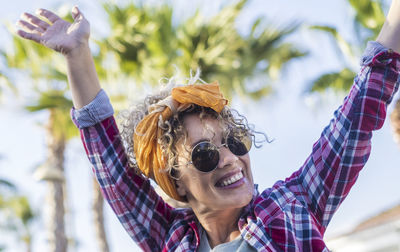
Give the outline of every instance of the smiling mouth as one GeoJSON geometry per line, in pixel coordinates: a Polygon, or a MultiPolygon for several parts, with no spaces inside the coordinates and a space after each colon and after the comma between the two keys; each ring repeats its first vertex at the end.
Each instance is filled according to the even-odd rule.
{"type": "Polygon", "coordinates": [[[242,169],[240,169],[240,171],[226,178],[223,178],[219,180],[216,184],[217,187],[226,187],[235,183],[243,179],[244,177],[244,175],[242,169]]]}

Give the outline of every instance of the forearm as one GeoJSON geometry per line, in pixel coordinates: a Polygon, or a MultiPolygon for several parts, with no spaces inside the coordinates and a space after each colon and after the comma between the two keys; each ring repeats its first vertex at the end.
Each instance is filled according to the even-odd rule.
{"type": "Polygon", "coordinates": [[[88,43],[83,45],[67,54],[66,56],[68,71],[68,78],[72,94],[73,101],[74,107],[78,109],[90,103],[96,96],[100,90],[100,86],[94,63],[88,43]]]}
{"type": "Polygon", "coordinates": [[[75,125],[80,129],[81,137],[88,159],[92,163],[94,172],[99,183],[102,191],[105,198],[112,208],[128,233],[145,251],[150,251],[155,250],[160,251],[170,226],[170,222],[174,220],[173,211],[153,189],[149,180],[140,175],[136,174],[135,169],[129,166],[128,159],[115,119],[112,117],[113,109],[105,92],[102,89],[91,102],[80,109],[73,108],[71,112],[72,119],[75,125]]]}
{"type": "Polygon", "coordinates": [[[360,171],[364,166],[370,156],[372,131],[382,128],[386,116],[387,106],[392,100],[399,86],[400,66],[399,55],[384,48],[372,46],[377,43],[371,42],[363,58],[361,71],[356,78],[350,93],[345,99],[343,105],[334,113],[335,117],[324,130],[319,140],[314,144],[312,152],[301,169],[294,174],[287,182],[287,187],[296,193],[311,210],[321,226],[321,230],[325,229],[341,202],[345,199],[356,180],[360,171]]]}
{"type": "Polygon", "coordinates": [[[392,0],[391,6],[387,15],[386,21],[385,22],[376,40],[378,42],[384,46],[393,50],[397,52],[400,52],[400,0],[392,0]]]}
{"type": "Polygon", "coordinates": [[[137,175],[134,169],[128,165],[128,158],[123,147],[117,126],[113,117],[110,117],[93,126],[81,129],[82,140],[89,160],[92,164],[95,175],[100,185],[103,195],[130,236],[145,251],[161,251],[162,245],[165,241],[165,238],[170,227],[170,223],[174,218],[173,209],[164,202],[161,197],[157,195],[149,180],[140,175],[137,175]]]}

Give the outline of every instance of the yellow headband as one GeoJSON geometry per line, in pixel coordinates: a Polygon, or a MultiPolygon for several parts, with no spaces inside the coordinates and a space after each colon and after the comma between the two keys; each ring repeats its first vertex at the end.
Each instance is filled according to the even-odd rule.
{"type": "MultiPolygon", "coordinates": [[[[134,150],[137,163],[139,168],[145,176],[154,180],[164,191],[167,194],[175,200],[184,201],[182,197],[178,195],[173,178],[165,171],[167,161],[162,153],[161,147],[157,140],[161,138],[163,132],[158,126],[160,120],[165,121],[169,119],[173,113],[170,106],[165,105],[162,109],[154,109],[140,121],[135,130],[134,137],[134,150]]],[[[172,99],[180,104],[194,104],[205,107],[209,107],[219,114],[228,102],[223,96],[219,89],[219,83],[215,82],[210,84],[200,84],[188,85],[181,87],[172,88],[172,99]]]]}

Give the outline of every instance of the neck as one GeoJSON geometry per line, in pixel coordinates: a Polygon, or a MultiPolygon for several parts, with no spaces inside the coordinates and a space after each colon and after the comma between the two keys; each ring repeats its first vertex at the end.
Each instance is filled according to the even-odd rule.
{"type": "Polygon", "coordinates": [[[198,209],[193,209],[193,210],[202,226],[206,231],[210,247],[213,248],[219,244],[228,242],[234,240],[240,233],[238,226],[238,221],[242,208],[236,208],[238,209],[216,210],[212,211],[208,210],[202,211],[198,209]]]}

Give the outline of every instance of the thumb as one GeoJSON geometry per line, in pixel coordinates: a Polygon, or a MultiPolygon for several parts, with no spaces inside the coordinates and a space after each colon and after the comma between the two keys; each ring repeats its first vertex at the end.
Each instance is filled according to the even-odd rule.
{"type": "Polygon", "coordinates": [[[77,19],[81,17],[82,18],[83,18],[83,14],[80,11],[77,6],[74,6],[72,9],[71,13],[74,20],[77,21],[77,19]]]}

